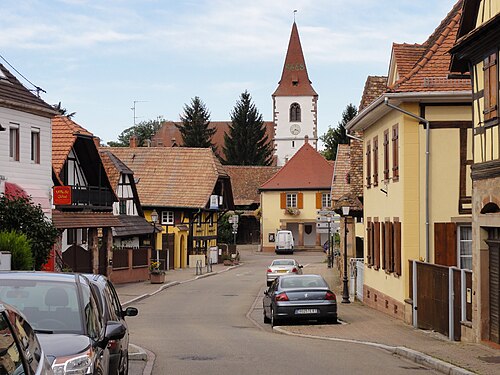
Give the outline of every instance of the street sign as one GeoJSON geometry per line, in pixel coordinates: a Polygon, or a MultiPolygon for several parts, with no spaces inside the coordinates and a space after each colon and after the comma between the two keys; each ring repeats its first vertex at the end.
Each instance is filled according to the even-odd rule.
{"type": "Polygon", "coordinates": [[[333,216],[333,217],[321,215],[319,216],[317,216],[317,222],[327,222],[329,220],[333,222],[340,222],[340,216],[333,216]]]}
{"type": "Polygon", "coordinates": [[[228,222],[232,224],[237,224],[239,220],[239,216],[237,215],[232,215],[228,218],[228,222]]]}
{"type": "Polygon", "coordinates": [[[331,210],[317,210],[317,214],[319,215],[326,216],[334,216],[338,214],[335,211],[331,210]]]}

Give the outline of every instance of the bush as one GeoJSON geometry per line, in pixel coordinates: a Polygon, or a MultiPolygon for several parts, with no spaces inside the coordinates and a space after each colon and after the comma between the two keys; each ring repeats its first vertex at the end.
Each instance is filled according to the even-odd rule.
{"type": "Polygon", "coordinates": [[[11,253],[11,270],[33,270],[33,260],[30,242],[26,236],[26,235],[12,231],[8,232],[4,231],[0,233],[0,251],[6,251],[11,253]]]}

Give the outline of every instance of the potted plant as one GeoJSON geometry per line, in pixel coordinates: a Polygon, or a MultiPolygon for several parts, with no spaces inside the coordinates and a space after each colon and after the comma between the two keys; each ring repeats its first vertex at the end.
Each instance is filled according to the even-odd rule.
{"type": "Polygon", "coordinates": [[[160,262],[158,261],[152,261],[149,268],[150,278],[150,282],[153,284],[160,284],[165,282],[165,271],[161,270],[160,267],[160,262]]]}

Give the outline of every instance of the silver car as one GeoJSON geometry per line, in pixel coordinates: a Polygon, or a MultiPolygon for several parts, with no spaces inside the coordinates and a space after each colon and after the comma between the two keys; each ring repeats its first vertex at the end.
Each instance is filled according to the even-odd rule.
{"type": "Polygon", "coordinates": [[[287,274],[296,274],[294,275],[302,274],[302,270],[303,266],[298,263],[295,259],[275,259],[267,269],[267,286],[271,285],[272,282],[279,276],[287,274]]]}

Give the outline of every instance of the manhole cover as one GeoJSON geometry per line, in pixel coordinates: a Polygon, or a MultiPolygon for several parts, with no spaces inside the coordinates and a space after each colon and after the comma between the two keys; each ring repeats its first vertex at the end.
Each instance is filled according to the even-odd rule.
{"type": "Polygon", "coordinates": [[[492,356],[490,357],[478,357],[483,361],[489,363],[499,363],[500,365],[500,356],[492,356]]]}

